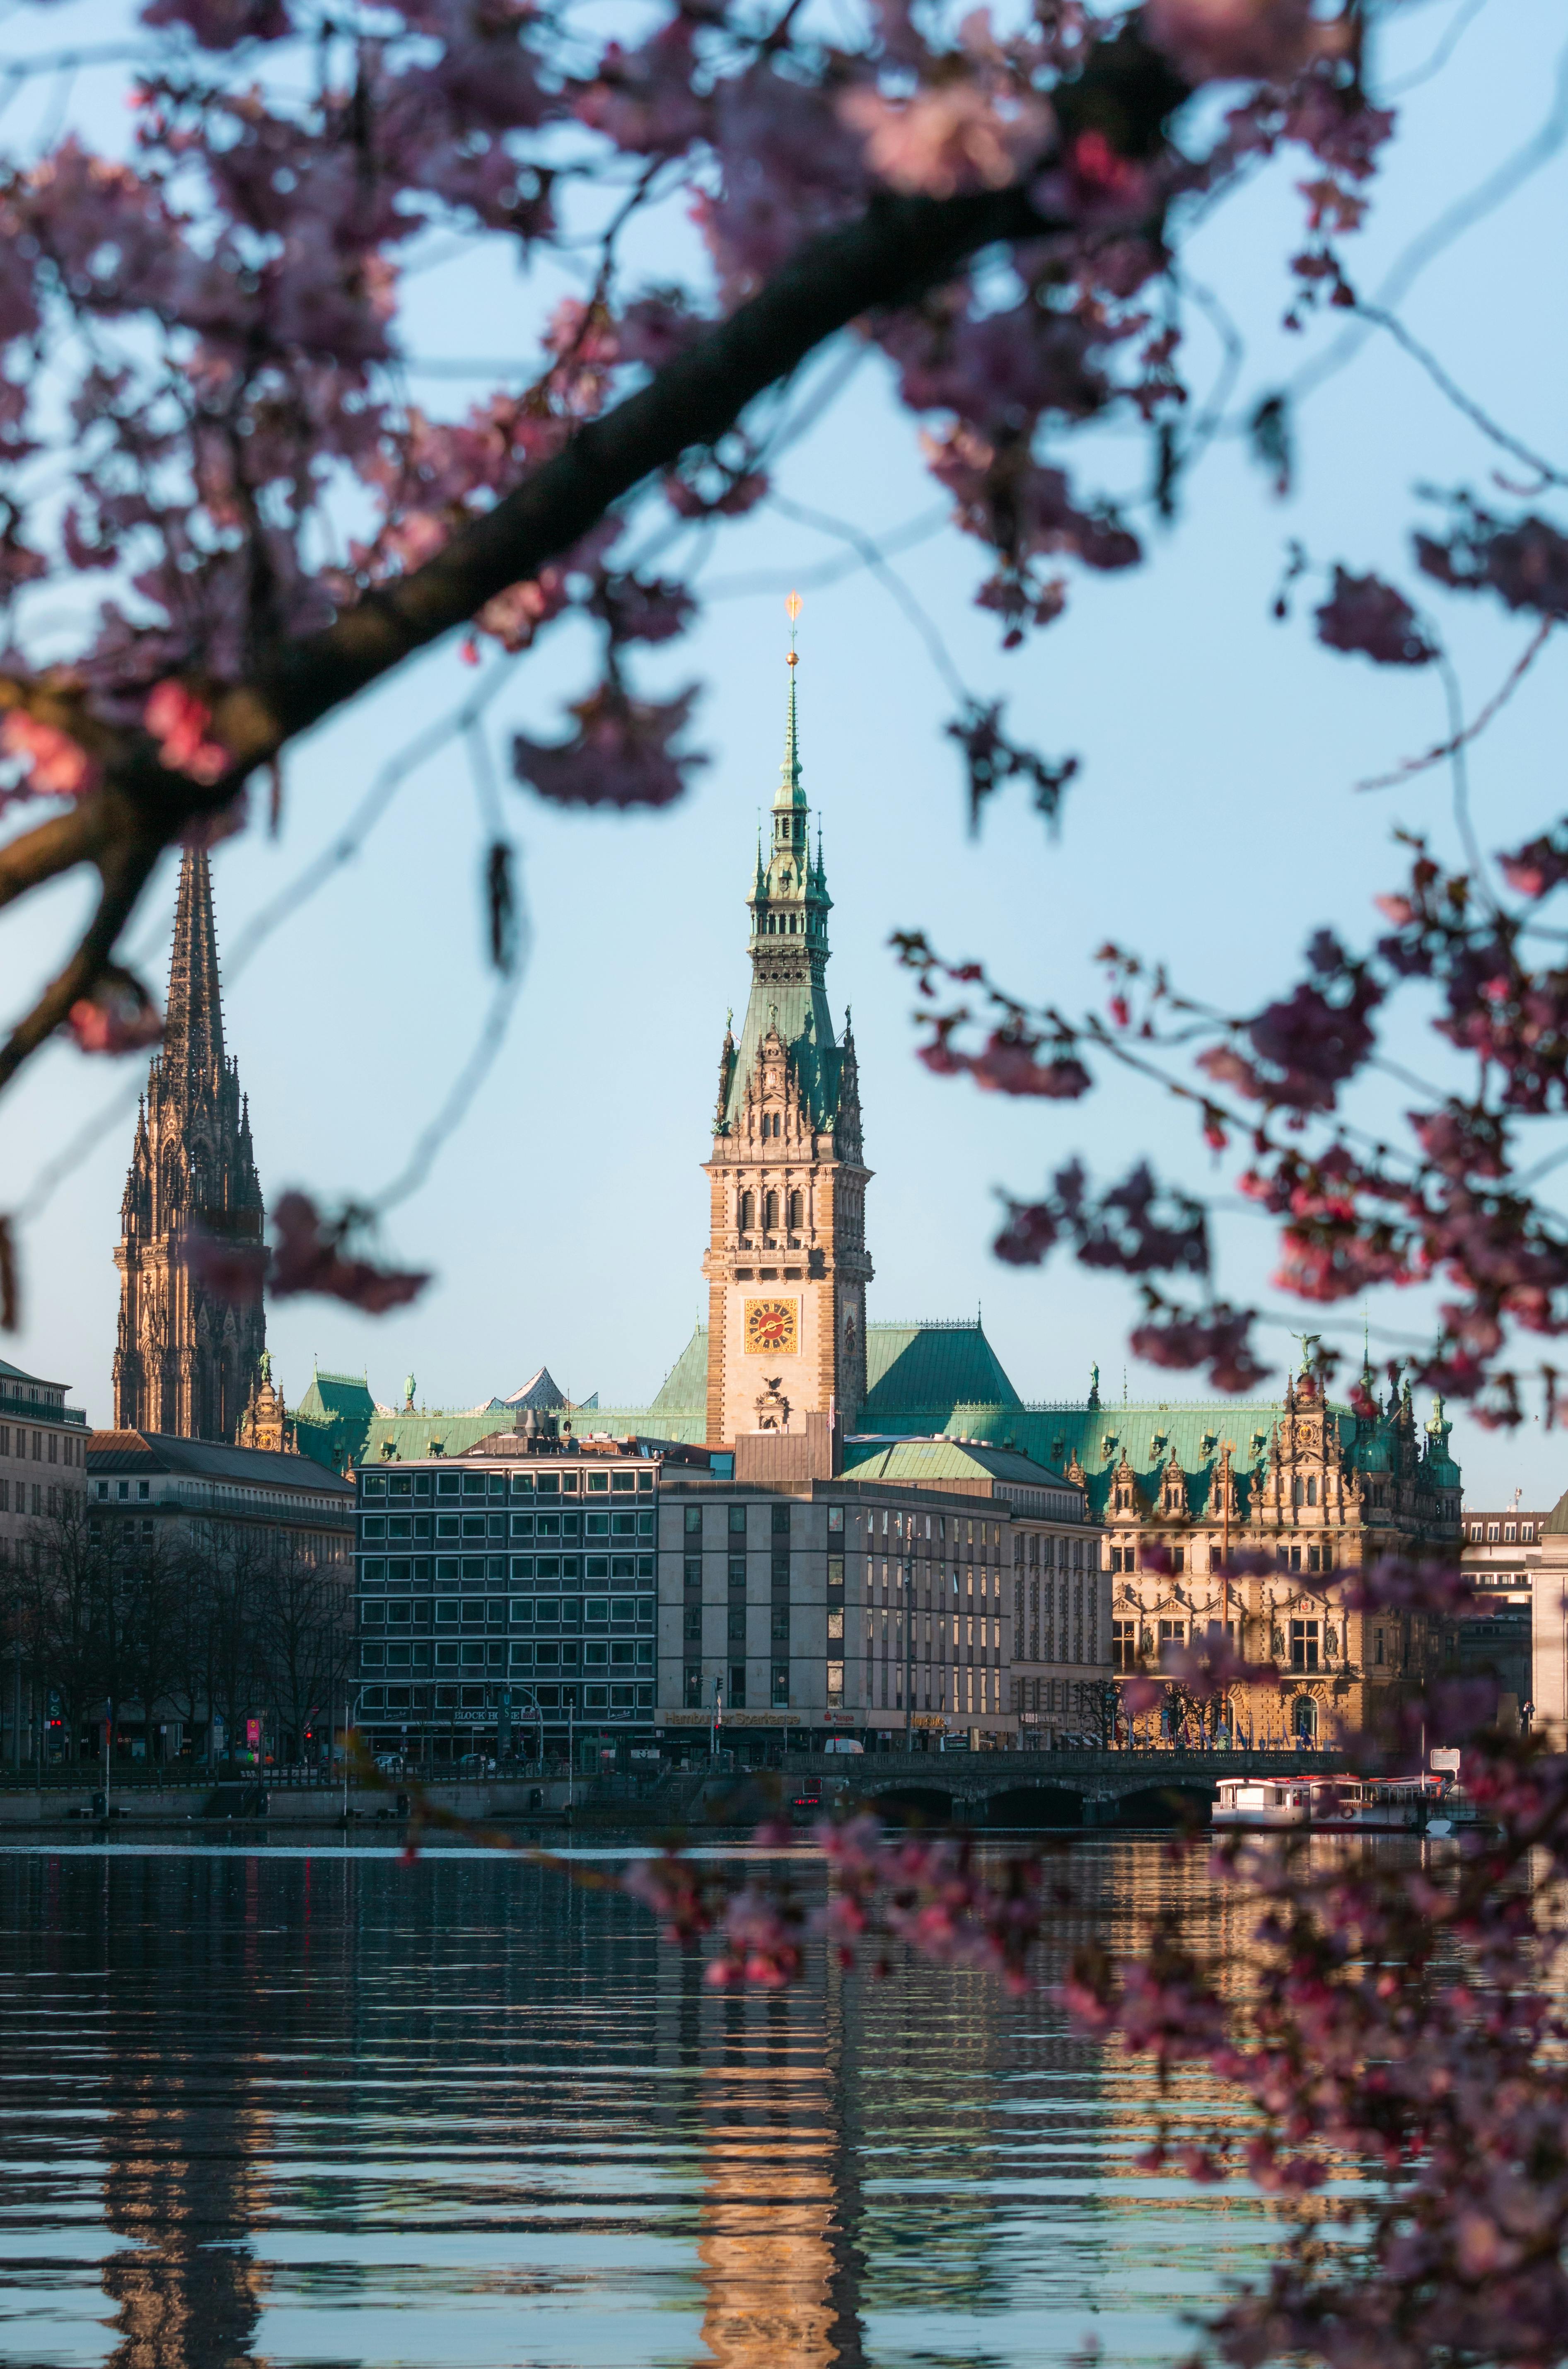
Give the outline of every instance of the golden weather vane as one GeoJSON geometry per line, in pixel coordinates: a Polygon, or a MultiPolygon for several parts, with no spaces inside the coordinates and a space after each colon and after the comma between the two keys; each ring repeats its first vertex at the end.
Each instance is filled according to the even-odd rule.
{"type": "Polygon", "coordinates": [[[793,590],[786,596],[785,608],[790,623],[790,646],[786,662],[792,667],[797,665],[797,654],[795,645],[795,626],[803,603],[799,593],[793,590]]]}

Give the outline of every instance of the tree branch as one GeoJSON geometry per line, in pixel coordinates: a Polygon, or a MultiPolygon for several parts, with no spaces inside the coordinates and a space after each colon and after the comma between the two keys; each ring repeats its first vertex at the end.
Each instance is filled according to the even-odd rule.
{"type": "MultiPolygon", "coordinates": [[[[0,907],[84,860],[97,863],[105,886],[92,924],[70,960],[0,1052],[0,1087],[95,982],[159,852],[193,819],[228,805],[252,770],[421,648],[469,622],[486,601],[571,550],[615,502],[689,452],[713,446],[761,392],[790,374],[821,343],[865,314],[917,298],[986,247],[1073,226],[1037,212],[1023,184],[939,199],[879,195],[861,218],[814,238],[762,290],[599,420],[584,425],[566,448],[406,577],[370,591],[321,632],[281,646],[262,659],[253,680],[212,692],[212,737],[234,755],[232,768],[217,784],[200,784],[165,766],[154,740],[136,730],[105,747],[109,728],[93,724],[90,742],[105,782],[66,815],[20,835],[0,853],[0,907]]],[[[1128,29],[1099,48],[1078,80],[1057,94],[1064,138],[1091,124],[1105,132],[1122,155],[1150,154],[1186,86],[1128,29]]]]}

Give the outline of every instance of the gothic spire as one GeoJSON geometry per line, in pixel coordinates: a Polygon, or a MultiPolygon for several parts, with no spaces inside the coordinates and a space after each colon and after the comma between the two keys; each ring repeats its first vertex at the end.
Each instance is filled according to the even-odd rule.
{"type": "Polygon", "coordinates": [[[208,1290],[189,1254],[195,1235],[248,1248],[261,1245],[264,1212],[248,1115],[234,1063],[225,1057],[217,948],[208,855],[189,850],[182,858],[163,1045],[153,1059],[136,1127],[116,1260],[122,1279],[119,1343],[113,1366],[116,1427],[233,1441],[244,1417],[266,1340],[260,1301],[237,1307],[208,1290]]]}
{"type": "Polygon", "coordinates": [[[219,970],[209,857],[204,850],[187,849],[182,858],[170,967],[161,1066],[166,1079],[180,1071],[213,1074],[222,1067],[224,1052],[219,970]]]}

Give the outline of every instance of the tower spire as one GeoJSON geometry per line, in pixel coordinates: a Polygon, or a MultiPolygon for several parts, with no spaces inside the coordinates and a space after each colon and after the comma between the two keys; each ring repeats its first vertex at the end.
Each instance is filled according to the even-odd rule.
{"type": "Polygon", "coordinates": [[[209,856],[206,851],[187,849],[182,857],[169,975],[162,1061],[166,1076],[182,1071],[215,1072],[223,1064],[224,1048],[219,970],[209,856]]]}
{"type": "Polygon", "coordinates": [[[210,1292],[190,1261],[190,1243],[198,1236],[247,1248],[260,1247],[264,1211],[247,1109],[234,1064],[226,1059],[210,865],[206,851],[188,850],[182,858],[163,1044],[152,1061],[137,1124],[122,1211],[122,1236],[115,1256],[121,1278],[120,1318],[114,1369],[115,1426],[201,1438],[235,1440],[258,1381],[266,1333],[260,1302],[234,1306],[210,1292]]]}
{"type": "Polygon", "coordinates": [[[803,604],[797,592],[790,591],[785,604],[790,624],[790,635],[786,664],[789,669],[784,756],[781,770],[781,785],[774,808],[806,807],[800,780],[796,694],[797,649],[796,645],[796,623],[803,604]]]}

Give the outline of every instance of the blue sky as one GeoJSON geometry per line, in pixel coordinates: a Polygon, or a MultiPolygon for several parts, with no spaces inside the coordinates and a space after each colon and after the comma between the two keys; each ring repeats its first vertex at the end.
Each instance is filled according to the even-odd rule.
{"type": "MultiPolygon", "coordinates": [[[[1313,390],[1299,415],[1299,490],[1279,504],[1235,437],[1216,443],[1137,575],[1074,583],[1069,616],[1012,658],[972,602],[981,555],[944,527],[892,563],[966,682],[1044,750],[1083,759],[1055,840],[1013,794],[968,835],[945,681],[899,600],[864,568],[818,583],[844,540],[770,505],[723,536],[704,564],[704,620],[682,645],[640,663],[650,688],[703,681],[693,737],[712,759],[683,805],[659,818],[565,817],[504,783],[509,730],[548,736],[589,679],[589,645],[570,629],[509,670],[489,714],[508,824],[522,857],[533,950],[509,1039],[480,1099],[419,1191],[388,1220],[385,1249],[439,1276],[413,1310],[375,1322],[326,1301],[280,1303],[269,1316],[279,1376],[293,1399],[320,1364],[359,1372],[387,1400],[411,1370],[426,1403],[471,1404],[546,1364],[571,1392],[634,1402],[655,1390],[703,1310],[704,1160],[726,1010],[747,995],[744,896],[757,820],[776,783],[784,722],[784,589],[802,583],[800,692],[805,784],[824,825],[833,915],[830,1001],[853,1006],[865,1107],[874,1319],[984,1314],[988,1333],[1026,1399],[1077,1397],[1095,1359],[1112,1392],[1194,1395],[1127,1360],[1128,1292],[1062,1264],[1020,1274],[991,1260],[998,1186],[1024,1193],[1074,1150],[1107,1174],[1139,1152],[1196,1184],[1211,1173],[1180,1112],[1116,1083],[1079,1106],[1025,1106],[932,1077],[912,1059],[911,992],[886,944],[894,928],[921,926],[953,956],[983,956],[1017,991],[1080,1007],[1104,992],[1092,953],[1106,936],[1165,959],[1189,991],[1239,1010],[1289,984],[1305,938],[1323,921],[1365,936],[1371,894],[1398,879],[1397,825],[1454,845],[1446,775],[1369,795],[1353,785],[1441,734],[1436,674],[1396,679],[1315,647],[1306,603],[1282,626],[1268,615],[1287,543],[1412,579],[1407,539],[1425,481],[1489,490],[1495,453],[1389,342],[1376,338],[1313,390]]],[[[268,1188],[371,1194],[395,1174],[472,1047],[487,1005],[478,885],[484,827],[464,750],[450,744],[411,774],[353,861],[280,926],[227,989],[227,1015],[268,1188]]],[[[1544,0],[1413,8],[1387,55],[1388,78],[1411,71],[1462,23],[1452,67],[1410,91],[1404,131],[1351,264],[1367,290],[1551,115],[1562,16],[1544,0]]],[[[1562,151],[1433,258],[1401,301],[1402,316],[1477,400],[1561,460],[1565,345],[1555,262],[1568,180],[1562,151]]],[[[254,830],[214,858],[223,948],[337,833],[380,769],[475,684],[449,647],[326,727],[291,758],[281,838],[254,830]]],[[[27,1326],[3,1354],[72,1386],[97,1423],[108,1420],[118,1286],[112,1258],[132,1121],[121,1116],[26,1230],[27,1326]]],[[[867,357],[778,470],[779,492],[797,508],[885,536],[931,518],[934,493],[877,360],[867,357]]],[[[1278,326],[1300,213],[1288,169],[1212,218],[1190,259],[1245,333],[1239,410],[1333,348],[1342,316],[1290,338],[1278,326]]],[[[1475,754],[1471,790],[1483,846],[1512,844],[1557,812],[1563,662],[1552,647],[1475,754]]],[[[476,260],[431,269],[417,283],[417,339],[428,358],[521,352],[547,294],[476,260]]],[[[126,1076],[54,1047],[12,1097],[0,1162],[6,1203],[126,1076]]],[[[1551,1502],[1568,1483],[1568,1448],[1539,1426],[1491,1437],[1459,1417],[1455,1439],[1472,1497],[1551,1502]]],[[[1500,682],[1526,637],[1516,622],[1450,601],[1438,611],[1472,707],[1500,682]]],[[[71,882],[7,921],[4,979],[17,1007],[83,898],[71,882]]],[[[1264,1230],[1242,1216],[1222,1227],[1221,1287],[1276,1308],[1264,1230]]],[[[1066,453],[1083,485],[1125,493],[1143,480],[1142,448],[1116,433],[1066,453]]],[[[1415,1096],[1389,1077],[1363,1092],[1357,1115],[1389,1127],[1415,1096]]],[[[161,980],[173,866],[136,934],[161,980]]],[[[1373,1300],[1374,1345],[1418,1333],[1417,1310],[1373,1300]]],[[[1413,1022],[1395,1047],[1425,1077],[1443,1075],[1413,1022]]],[[[433,379],[419,393],[445,409],[483,390],[433,379]]],[[[1199,379],[1219,353],[1201,327],[1193,339],[1199,379]]]]}

